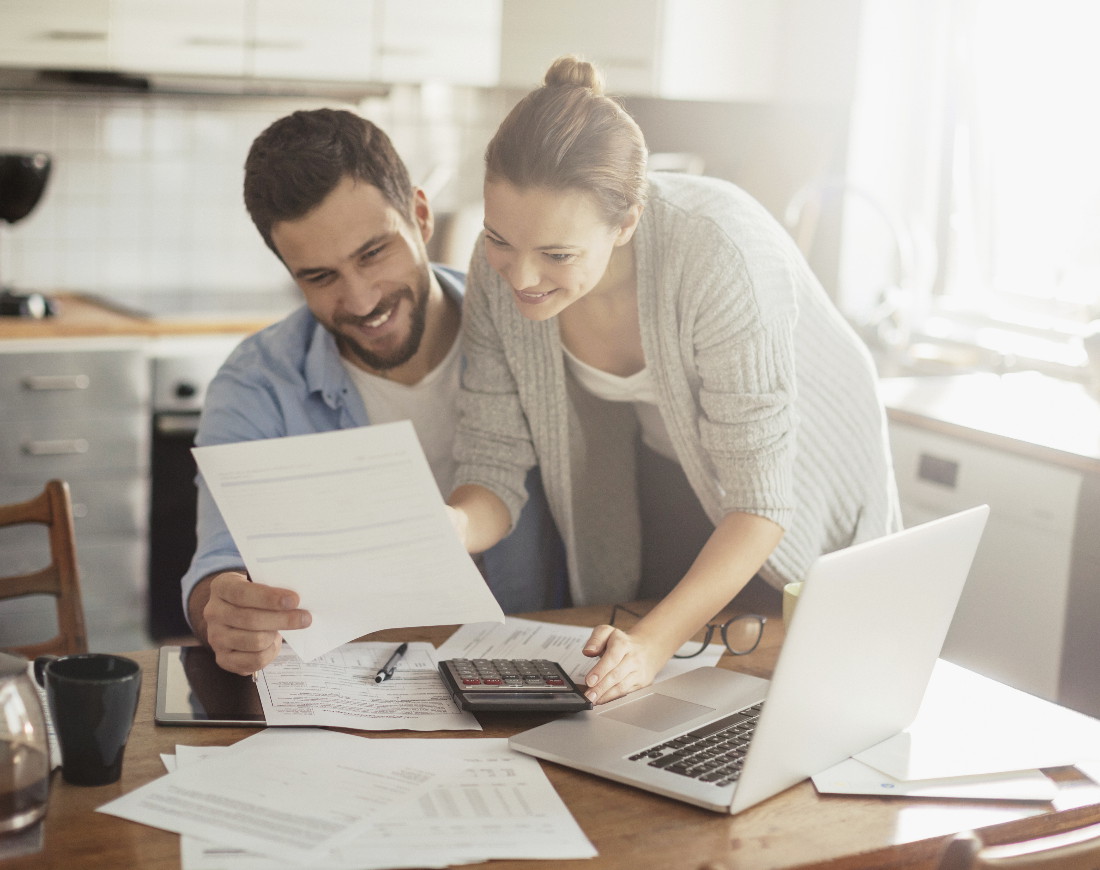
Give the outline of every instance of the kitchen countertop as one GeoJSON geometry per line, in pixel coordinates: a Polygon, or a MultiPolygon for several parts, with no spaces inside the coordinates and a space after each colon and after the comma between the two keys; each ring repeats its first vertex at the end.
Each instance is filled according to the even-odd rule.
{"type": "Polygon", "coordinates": [[[38,320],[14,317],[0,317],[0,339],[19,339],[116,336],[157,337],[180,335],[204,335],[224,333],[250,334],[279,319],[282,313],[223,313],[162,317],[141,315],[94,297],[72,293],[57,293],[50,296],[58,305],[58,315],[38,320]]]}
{"type": "Polygon", "coordinates": [[[951,435],[1020,455],[1091,473],[1100,473],[1100,401],[1085,386],[1032,372],[1006,374],[976,373],[946,376],[926,376],[882,378],[880,390],[890,420],[951,435]]]}

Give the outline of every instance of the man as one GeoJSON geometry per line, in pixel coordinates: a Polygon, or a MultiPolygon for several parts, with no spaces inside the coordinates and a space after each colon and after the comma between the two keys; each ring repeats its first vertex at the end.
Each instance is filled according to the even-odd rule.
{"type": "MultiPolygon", "coordinates": [[[[205,445],[313,433],[404,419],[412,421],[443,495],[450,494],[454,468],[452,445],[462,361],[459,340],[462,274],[429,263],[425,246],[433,232],[433,215],[424,191],[413,187],[406,168],[384,132],[351,112],[323,109],[296,112],[272,124],[255,140],[245,163],[244,201],[255,226],[302,291],[306,305],[243,342],[228,359],[209,388],[195,443],[205,445]]],[[[185,611],[196,636],[212,648],[221,667],[240,674],[254,673],[276,657],[284,630],[309,626],[310,616],[292,591],[249,582],[239,553],[200,475],[196,555],[181,583],[185,611]]],[[[504,610],[513,612],[563,604],[564,572],[561,548],[536,474],[528,479],[529,502],[511,537],[482,555],[482,570],[504,610]]]]}

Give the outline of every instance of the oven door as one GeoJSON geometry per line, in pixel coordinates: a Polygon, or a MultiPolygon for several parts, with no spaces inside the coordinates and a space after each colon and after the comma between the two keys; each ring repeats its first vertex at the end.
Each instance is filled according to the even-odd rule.
{"type": "Polygon", "coordinates": [[[195,533],[197,494],[195,483],[196,467],[191,451],[199,419],[197,412],[155,412],[152,423],[149,560],[148,631],[156,641],[192,635],[181,604],[180,580],[189,567],[196,547],[195,533]]]}

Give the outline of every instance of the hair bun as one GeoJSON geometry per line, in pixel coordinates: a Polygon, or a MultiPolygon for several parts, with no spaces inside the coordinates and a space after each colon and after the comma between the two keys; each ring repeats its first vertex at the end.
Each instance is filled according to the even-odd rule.
{"type": "Polygon", "coordinates": [[[604,87],[603,77],[594,65],[573,55],[566,55],[558,58],[552,63],[545,76],[544,84],[549,87],[587,88],[597,95],[602,95],[604,87]]]}

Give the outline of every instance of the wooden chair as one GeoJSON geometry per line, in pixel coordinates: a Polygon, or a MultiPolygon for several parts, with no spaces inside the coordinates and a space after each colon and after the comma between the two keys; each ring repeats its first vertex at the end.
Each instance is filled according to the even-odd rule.
{"type": "Polygon", "coordinates": [[[35,523],[47,526],[51,560],[49,566],[31,573],[0,577],[0,600],[35,594],[47,594],[56,598],[58,633],[53,639],[27,645],[6,647],[5,651],[31,658],[45,654],[63,655],[87,652],[88,648],[76,559],[71,500],[68,484],[60,480],[50,480],[41,494],[28,501],[0,506],[0,527],[35,523]]]}
{"type": "Polygon", "coordinates": [[[1052,834],[1025,841],[998,845],[987,845],[972,831],[962,832],[949,841],[941,856],[938,870],[1100,870],[1100,823],[1052,834]]]}

